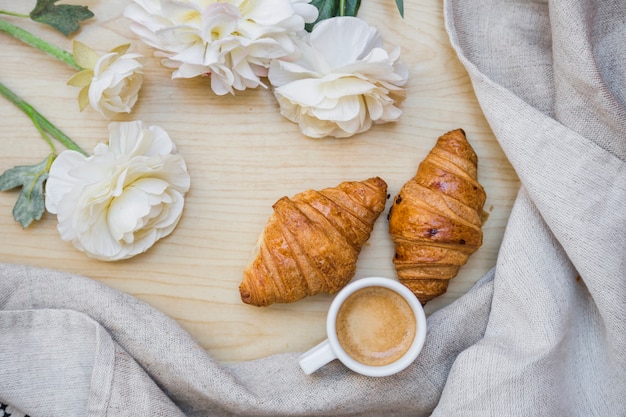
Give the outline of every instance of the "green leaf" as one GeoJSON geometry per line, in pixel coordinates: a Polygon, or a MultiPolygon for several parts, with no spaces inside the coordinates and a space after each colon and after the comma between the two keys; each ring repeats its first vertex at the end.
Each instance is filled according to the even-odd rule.
{"type": "Polygon", "coordinates": [[[397,7],[400,14],[403,19],[404,17],[404,7],[403,0],[395,0],[396,2],[397,7]]]}
{"type": "Polygon", "coordinates": [[[356,16],[360,6],[360,0],[312,0],[311,3],[313,5],[318,9],[319,13],[318,19],[315,22],[305,25],[305,29],[310,32],[316,23],[322,20],[338,16],[356,16]]]}
{"type": "Polygon", "coordinates": [[[87,6],[71,5],[53,5],[59,0],[37,0],[36,6],[30,13],[30,18],[35,21],[49,25],[67,36],[81,28],[79,22],[90,18],[94,16],[87,6]]]}
{"type": "Polygon", "coordinates": [[[346,5],[345,16],[356,16],[360,7],[360,0],[346,0],[346,5]]]}
{"type": "Polygon", "coordinates": [[[15,220],[21,224],[23,228],[28,227],[33,221],[40,220],[45,210],[44,197],[44,183],[48,177],[49,167],[54,157],[52,154],[39,164],[28,166],[17,166],[6,171],[0,176],[0,191],[6,191],[18,187],[22,187],[16,203],[13,209],[13,216],[15,220]]]}
{"type": "Polygon", "coordinates": [[[317,20],[311,23],[305,24],[305,29],[310,32],[315,24],[322,20],[330,18],[338,15],[339,7],[339,0],[312,0],[311,3],[313,5],[318,9],[319,13],[317,20]]]}

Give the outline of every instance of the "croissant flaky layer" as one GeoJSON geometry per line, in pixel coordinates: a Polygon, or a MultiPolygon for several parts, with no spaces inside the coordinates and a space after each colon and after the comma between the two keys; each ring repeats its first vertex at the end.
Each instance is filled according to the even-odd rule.
{"type": "Polygon", "coordinates": [[[482,211],[487,195],[477,179],[477,157],[461,128],[442,135],[419,167],[416,175],[403,186],[393,202],[389,214],[389,232],[395,245],[394,264],[400,281],[410,288],[423,304],[447,291],[449,280],[457,275],[460,268],[482,244],[482,211]]]}
{"type": "Polygon", "coordinates": [[[369,238],[376,220],[384,209],[387,197],[387,185],[381,178],[376,177],[364,181],[344,182],[335,187],[317,191],[310,190],[297,194],[291,198],[283,197],[273,205],[273,211],[257,244],[257,253],[244,272],[239,288],[242,302],[258,306],[265,306],[275,303],[290,303],[311,295],[322,293],[334,294],[346,285],[355,274],[357,259],[363,245],[369,238]]]}

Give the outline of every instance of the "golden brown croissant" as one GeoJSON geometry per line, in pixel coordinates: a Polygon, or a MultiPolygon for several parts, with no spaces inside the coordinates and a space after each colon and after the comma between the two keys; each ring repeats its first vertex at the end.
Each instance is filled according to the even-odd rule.
{"type": "Polygon", "coordinates": [[[292,198],[282,197],[273,206],[273,211],[258,242],[256,255],[244,272],[244,278],[239,287],[242,302],[258,306],[265,306],[275,303],[287,303],[320,293],[334,294],[346,285],[355,274],[357,258],[363,245],[369,238],[375,221],[384,209],[387,197],[387,184],[378,177],[359,182],[344,182],[333,188],[328,188],[318,191],[310,190],[297,194],[292,198]]]}
{"type": "Polygon", "coordinates": [[[389,213],[389,232],[395,245],[394,264],[400,281],[413,291],[422,304],[446,292],[449,280],[455,276],[468,259],[482,244],[482,212],[487,194],[477,180],[477,156],[460,128],[443,135],[420,165],[416,175],[404,185],[394,200],[389,213]]]}

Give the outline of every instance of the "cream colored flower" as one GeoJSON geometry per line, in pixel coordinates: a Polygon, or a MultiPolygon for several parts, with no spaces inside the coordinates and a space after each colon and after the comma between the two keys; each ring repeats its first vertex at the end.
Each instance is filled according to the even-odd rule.
{"type": "Polygon", "coordinates": [[[172,78],[189,78],[205,75],[211,76],[211,88],[216,94],[221,95],[248,88],[255,88],[263,84],[260,78],[266,76],[270,60],[287,56],[296,51],[295,40],[296,34],[304,30],[305,23],[313,22],[317,17],[317,8],[307,3],[311,0],[189,0],[185,1],[165,0],[135,0],[125,10],[124,15],[133,21],[131,28],[145,43],[158,50],[156,55],[164,58],[163,65],[174,68],[172,78]]]}
{"type": "Polygon", "coordinates": [[[93,258],[109,261],[125,259],[146,251],[159,239],[168,235],[174,230],[182,214],[185,194],[191,185],[185,162],[167,133],[158,126],[144,126],[140,120],[135,122],[113,123],[109,125],[110,136],[108,144],[98,144],[92,156],[86,157],[77,152],[69,150],[63,152],[56,158],[51,167],[45,190],[45,204],[48,211],[57,215],[59,231],[62,239],[73,243],[75,247],[93,258]]]}
{"type": "Polygon", "coordinates": [[[108,120],[119,113],[130,113],[138,98],[139,91],[143,82],[143,65],[140,61],[141,55],[128,53],[129,45],[123,45],[113,49],[109,53],[99,56],[93,49],[75,40],[73,49],[75,61],[85,69],[77,73],[68,81],[69,85],[81,87],[79,95],[79,106],[81,111],[89,104],[108,120]]]}
{"type": "Polygon", "coordinates": [[[304,38],[300,45],[301,55],[296,61],[272,60],[268,75],[283,116],[299,125],[303,134],[316,138],[328,136],[347,137],[368,130],[373,123],[384,123],[398,120],[402,112],[397,106],[405,97],[404,86],[408,79],[408,70],[399,60],[399,47],[388,53],[383,47],[382,39],[377,29],[357,17],[337,17],[320,21],[314,28],[308,38],[304,38]]]}

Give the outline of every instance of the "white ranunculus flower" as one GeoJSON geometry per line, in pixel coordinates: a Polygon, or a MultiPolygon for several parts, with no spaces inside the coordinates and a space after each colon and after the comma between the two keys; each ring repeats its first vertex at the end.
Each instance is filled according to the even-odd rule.
{"type": "Polygon", "coordinates": [[[94,76],[88,91],[89,101],[92,107],[105,117],[109,119],[119,113],[130,113],[137,100],[140,89],[143,81],[142,64],[139,60],[141,55],[132,53],[120,54],[113,52],[103,55],[97,62],[94,69],[94,76]]]}
{"type": "Polygon", "coordinates": [[[334,17],[317,23],[308,37],[304,37],[300,45],[301,54],[297,60],[276,59],[272,61],[268,75],[283,116],[299,125],[303,134],[316,138],[328,136],[347,137],[368,130],[373,123],[384,123],[398,120],[402,112],[397,106],[405,97],[404,86],[408,79],[408,69],[398,60],[400,52],[398,46],[389,53],[384,49],[382,39],[378,30],[357,17],[334,17]]]}
{"type": "Polygon", "coordinates": [[[211,88],[216,94],[221,95],[248,88],[255,88],[263,84],[260,78],[265,76],[271,59],[284,57],[297,52],[295,44],[296,35],[304,30],[305,23],[314,22],[318,14],[316,6],[309,4],[310,0],[188,0],[184,1],[170,0],[135,0],[125,10],[124,15],[132,21],[131,28],[146,44],[158,50],[156,55],[164,58],[162,64],[175,69],[172,78],[190,78],[208,74],[211,78],[211,88]]]}
{"type": "Polygon", "coordinates": [[[101,143],[96,146],[93,155],[86,157],[75,151],[67,150],[58,155],[51,167],[45,190],[45,204],[48,211],[57,215],[59,231],[62,239],[73,243],[75,247],[93,258],[110,261],[125,259],[146,251],[159,239],[170,234],[177,225],[182,213],[185,194],[191,185],[185,162],[167,133],[158,126],[144,126],[141,121],[109,124],[110,137],[108,144],[101,143]]]}
{"type": "Polygon", "coordinates": [[[122,45],[101,56],[94,50],[78,41],[74,41],[73,52],[76,62],[84,69],[76,74],[69,80],[68,84],[82,88],[78,97],[81,112],[89,104],[108,120],[120,113],[130,113],[137,100],[143,81],[143,64],[141,55],[127,52],[131,44],[122,45]]]}

